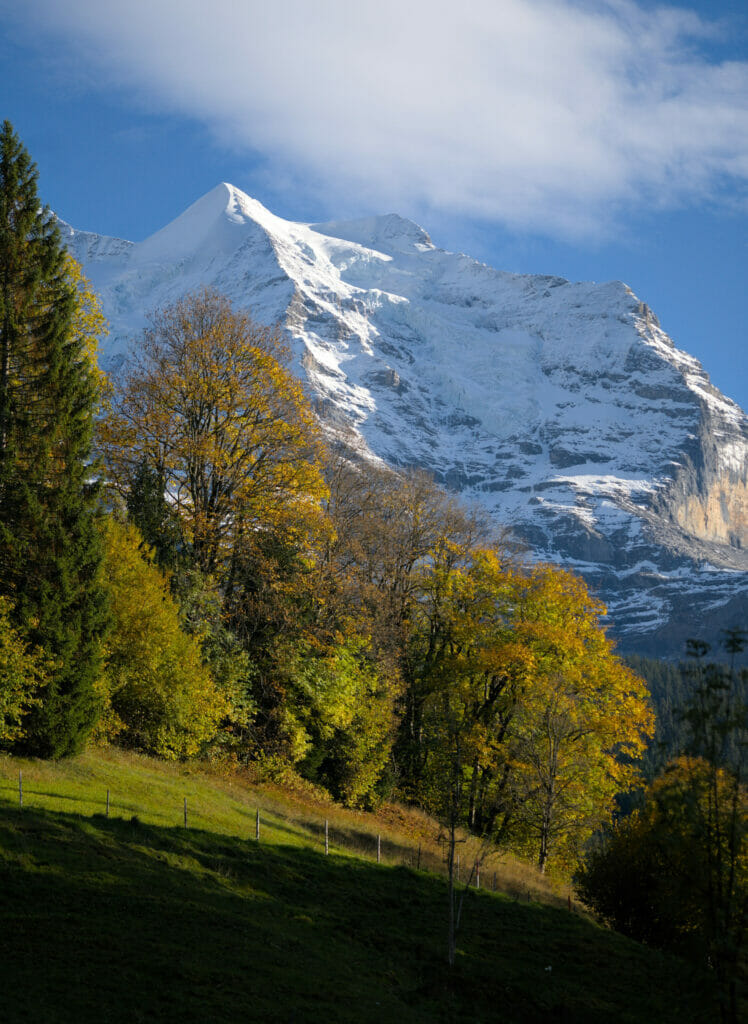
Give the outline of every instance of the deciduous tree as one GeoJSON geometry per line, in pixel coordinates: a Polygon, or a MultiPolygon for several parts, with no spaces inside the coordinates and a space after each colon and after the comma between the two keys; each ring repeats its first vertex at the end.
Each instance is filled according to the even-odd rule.
{"type": "Polygon", "coordinates": [[[356,465],[341,459],[329,468],[330,496],[327,508],[333,530],[319,560],[332,594],[363,622],[363,630],[371,635],[378,660],[401,679],[400,717],[396,753],[402,791],[415,794],[425,758],[422,717],[426,695],[424,670],[417,662],[421,655],[412,637],[421,629],[422,610],[428,603],[425,593],[433,582],[432,567],[443,571],[464,561],[480,539],[485,541],[489,533],[484,515],[462,506],[421,470],[398,471],[366,464],[356,465]]]}
{"type": "Polygon", "coordinates": [[[276,531],[287,537],[303,534],[306,523],[319,514],[319,501],[326,491],[319,465],[322,443],[310,406],[286,365],[290,355],[278,329],[260,326],[246,312],[234,310],[226,297],[206,288],[152,314],[151,324],[133,350],[113,397],[111,413],[102,426],[102,445],[113,480],[125,494],[144,462],[163,484],[166,500],[180,519],[183,536],[200,571],[228,578],[233,557],[250,544],[256,531],[276,531]]]}
{"type": "Polygon", "coordinates": [[[170,594],[168,582],[155,565],[135,528],[110,518],[106,525],[106,578],[114,625],[108,643],[104,685],[106,700],[105,718],[111,736],[121,743],[169,758],[191,757],[200,752],[217,733],[219,722],[229,710],[228,699],[214,683],[204,662],[199,641],[181,629],[178,608],[170,594]]]}
{"type": "Polygon", "coordinates": [[[283,659],[288,690],[284,707],[286,727],[295,739],[300,772],[323,785],[337,798],[349,805],[365,805],[374,799],[376,786],[389,760],[394,736],[395,719],[394,708],[398,692],[397,681],[388,677],[373,660],[370,643],[366,637],[350,635],[320,650],[301,645],[286,651],[283,659]]]}
{"type": "Polygon", "coordinates": [[[517,637],[533,654],[533,674],[523,692],[510,743],[513,785],[516,791],[515,840],[534,851],[542,872],[552,852],[572,866],[580,856],[584,842],[613,813],[616,794],[628,791],[641,780],[639,765],[655,726],[646,685],[617,657],[599,622],[605,607],[591,596],[582,580],[556,566],[538,566],[522,578],[513,626],[517,637]]]}
{"type": "Polygon", "coordinates": [[[747,642],[744,630],[726,631],[727,663],[707,661],[708,644],[689,640],[691,693],[679,711],[686,727],[682,755],[671,761],[647,788],[642,807],[620,822],[591,852],[578,878],[583,898],[624,933],[692,957],[710,968],[717,982],[720,1018],[732,1024],[745,1018],[746,976],[745,940],[748,923],[748,793],[744,775],[748,736],[748,719],[745,695],[748,671],[736,663],[747,642]]]}

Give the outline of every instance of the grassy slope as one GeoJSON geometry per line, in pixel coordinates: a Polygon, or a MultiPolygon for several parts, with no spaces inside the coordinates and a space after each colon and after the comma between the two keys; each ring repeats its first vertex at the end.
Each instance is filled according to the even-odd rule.
{"type": "MultiPolygon", "coordinates": [[[[229,780],[212,778],[113,752],[58,765],[24,762],[24,808],[17,807],[17,761],[0,757],[0,1016],[6,1024],[43,1022],[232,1021],[485,1021],[656,1022],[710,1020],[696,1009],[699,980],[678,961],[629,942],[557,907],[471,890],[466,901],[457,968],[450,977],[443,964],[446,888],[442,878],[401,866],[382,865],[338,851],[325,859],[312,821],[304,821],[304,807],[278,804],[263,816],[262,843],[253,841],[257,793],[229,780]],[[183,795],[189,799],[191,828],[180,827],[183,795]],[[112,789],[112,818],[102,816],[106,787],[112,789]]],[[[399,833],[389,829],[388,851],[394,858],[399,833]]],[[[341,835],[351,822],[339,817],[334,823],[341,835]]]]}

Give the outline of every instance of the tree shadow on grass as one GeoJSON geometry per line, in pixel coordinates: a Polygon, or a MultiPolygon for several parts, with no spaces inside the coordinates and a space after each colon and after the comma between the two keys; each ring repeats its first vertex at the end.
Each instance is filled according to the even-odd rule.
{"type": "Polygon", "coordinates": [[[130,1022],[137,1021],[235,1021],[250,1015],[261,1021],[409,1021],[495,1020],[499,1009],[505,1022],[568,1020],[578,1023],[699,1020],[689,1002],[695,984],[684,965],[550,907],[528,906],[474,892],[467,903],[456,969],[450,973],[445,967],[446,891],[443,879],[401,868],[383,868],[367,860],[335,857],[299,846],[275,846],[195,829],[171,828],[124,820],[15,808],[0,810],[0,968],[13,983],[3,986],[3,1020],[9,1024],[22,1021],[130,1022]]]}

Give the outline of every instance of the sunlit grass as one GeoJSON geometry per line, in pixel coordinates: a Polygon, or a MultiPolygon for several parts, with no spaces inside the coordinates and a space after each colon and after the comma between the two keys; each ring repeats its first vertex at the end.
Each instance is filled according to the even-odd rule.
{"type": "MultiPolygon", "coordinates": [[[[466,899],[455,970],[446,971],[446,886],[443,878],[423,868],[443,869],[437,826],[423,814],[391,804],[372,817],[241,777],[147,759],[109,748],[57,764],[0,757],[0,1019],[6,1024],[166,1021],[193,1022],[275,1021],[378,1022],[501,1021],[519,1024],[561,1019],[579,1024],[655,1022],[673,1024],[702,1019],[706,981],[677,960],[630,942],[569,911],[547,883],[520,862],[499,864],[501,885],[521,898],[486,891],[493,868],[484,865],[482,892],[471,890],[466,899]],[[256,807],[261,807],[261,841],[254,842],[256,807]],[[525,902],[531,880],[543,901],[525,902]],[[325,817],[329,824],[330,856],[323,855],[325,817]],[[23,771],[23,808],[18,807],[18,770],[23,771]],[[382,838],[382,865],[376,863],[376,835],[382,838]],[[183,797],[188,800],[188,829],[183,824],[183,797]],[[110,792],[110,818],[105,817],[107,788],[110,792]]],[[[476,852],[462,845],[465,862],[476,852]]]]}
{"type": "MultiPolygon", "coordinates": [[[[324,847],[324,824],[327,819],[330,851],[376,861],[378,841],[381,863],[406,866],[440,874],[445,874],[444,848],[438,824],[418,809],[387,803],[375,814],[347,809],[309,795],[254,781],[248,773],[218,772],[202,766],[169,762],[109,747],[90,750],[76,758],[57,762],[32,760],[0,755],[0,799],[18,802],[18,772],[22,773],[24,806],[84,815],[105,814],[108,789],[111,818],[138,818],[141,822],[163,826],[183,826],[186,798],[188,827],[244,838],[256,837],[256,813],[259,808],[261,841],[319,849],[324,847]]],[[[464,837],[460,845],[460,879],[466,881],[477,857],[482,858],[480,883],[483,888],[496,889],[519,898],[566,905],[568,891],[518,859],[464,837]]]]}

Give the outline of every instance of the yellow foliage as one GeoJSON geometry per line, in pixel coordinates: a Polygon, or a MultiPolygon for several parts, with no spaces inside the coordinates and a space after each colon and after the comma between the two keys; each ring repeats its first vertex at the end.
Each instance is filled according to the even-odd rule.
{"type": "Polygon", "coordinates": [[[135,528],[110,518],[105,529],[105,573],[114,623],[108,643],[105,685],[108,706],[106,713],[110,733],[119,733],[120,742],[172,758],[194,756],[215,736],[220,721],[228,709],[203,662],[198,642],[180,629],[178,610],[170,594],[167,581],[143,549],[141,539],[135,528]]]}
{"type": "Polygon", "coordinates": [[[638,778],[636,763],[653,732],[653,717],[644,683],[616,657],[599,621],[605,608],[589,594],[582,580],[555,566],[541,565],[525,571],[502,561],[494,551],[475,551],[469,564],[442,572],[432,570],[423,612],[428,618],[429,649],[426,661],[434,689],[427,703],[430,727],[442,733],[437,744],[460,750],[460,786],[469,794],[466,810],[469,825],[486,830],[503,820],[520,848],[533,847],[543,868],[551,851],[558,857],[574,858],[580,844],[611,812],[615,794],[631,787],[638,778]]]}
{"type": "Polygon", "coordinates": [[[200,569],[211,574],[225,566],[231,552],[258,530],[276,531],[291,539],[302,535],[321,517],[320,502],[326,491],[319,465],[323,447],[314,417],[300,385],[284,364],[289,355],[278,329],[259,326],[246,313],[233,310],[228,300],[215,292],[204,289],[155,314],[127,368],[101,432],[102,444],[114,481],[125,492],[138,464],[145,461],[163,476],[169,505],[177,512],[200,569]]]}
{"type": "Polygon", "coordinates": [[[76,305],[71,328],[74,336],[82,339],[84,356],[91,368],[93,376],[97,383],[100,400],[105,403],[112,390],[108,378],[98,365],[98,351],[100,342],[108,333],[108,324],[101,308],[100,302],[90,283],[83,273],[81,266],[70,254],[65,253],[65,274],[68,283],[75,293],[76,305]]]}
{"type": "Polygon", "coordinates": [[[298,764],[314,750],[326,768],[319,778],[335,795],[349,805],[360,804],[370,799],[390,755],[395,725],[394,703],[399,693],[397,680],[390,678],[370,661],[371,650],[369,638],[352,635],[320,652],[303,643],[280,652],[287,679],[287,697],[282,709],[282,724],[289,758],[298,764]]]}

